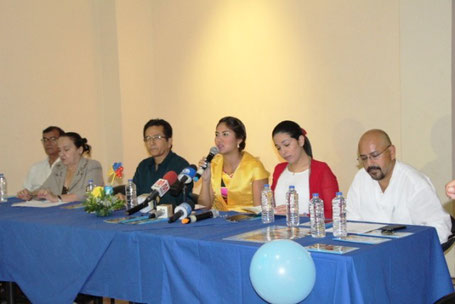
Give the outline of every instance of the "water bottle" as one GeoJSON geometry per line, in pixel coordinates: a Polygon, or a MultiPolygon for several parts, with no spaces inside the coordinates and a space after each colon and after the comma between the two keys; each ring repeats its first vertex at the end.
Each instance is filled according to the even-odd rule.
{"type": "Polygon", "coordinates": [[[338,192],[337,191],[336,196],[332,201],[333,219],[333,233],[334,237],[338,238],[342,238],[347,236],[346,211],[346,203],[344,198],[342,192],[338,192]]]}
{"type": "Polygon", "coordinates": [[[3,173],[0,173],[0,202],[7,202],[8,198],[7,191],[7,182],[6,178],[3,173]]]}
{"type": "Polygon", "coordinates": [[[89,179],[88,184],[86,187],[86,192],[88,196],[93,190],[96,186],[94,183],[94,180],[93,179],[89,179]]]}
{"type": "Polygon", "coordinates": [[[130,180],[129,178],[128,183],[125,187],[125,193],[126,199],[127,209],[130,209],[137,205],[137,193],[136,186],[131,178],[130,180]]]}
{"type": "Polygon", "coordinates": [[[262,223],[266,224],[273,223],[275,219],[274,218],[274,198],[273,193],[268,184],[266,184],[263,189],[261,195],[262,218],[262,223]]]}
{"type": "Polygon", "coordinates": [[[325,228],[324,207],[323,200],[319,198],[319,193],[314,193],[311,200],[309,205],[310,217],[310,228],[312,237],[316,238],[320,238],[325,237],[326,233],[325,232],[325,228]]]}
{"type": "Polygon", "coordinates": [[[300,221],[299,215],[298,194],[295,189],[294,185],[290,185],[289,188],[288,192],[286,194],[286,220],[287,226],[291,227],[295,227],[299,226],[299,219],[300,221]]]}

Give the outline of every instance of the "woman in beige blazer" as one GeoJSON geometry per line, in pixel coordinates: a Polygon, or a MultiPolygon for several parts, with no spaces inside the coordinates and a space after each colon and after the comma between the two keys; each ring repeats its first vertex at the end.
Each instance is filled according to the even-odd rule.
{"type": "Polygon", "coordinates": [[[95,160],[84,158],[85,154],[90,155],[91,147],[87,143],[87,139],[81,137],[78,133],[72,132],[68,132],[58,138],[58,143],[60,162],[55,165],[51,174],[41,187],[32,193],[25,189],[18,193],[18,197],[25,200],[30,200],[34,195],[39,199],[45,199],[52,202],[63,202],[80,201],[85,199],[85,191],[89,180],[92,178],[96,186],[104,186],[102,169],[101,164],[95,160]]]}

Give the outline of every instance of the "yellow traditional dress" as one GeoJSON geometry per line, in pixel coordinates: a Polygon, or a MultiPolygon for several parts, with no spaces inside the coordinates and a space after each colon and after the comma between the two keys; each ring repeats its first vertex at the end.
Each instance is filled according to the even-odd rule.
{"type": "Polygon", "coordinates": [[[260,161],[249,153],[244,151],[242,154],[242,158],[235,172],[230,176],[223,171],[223,156],[219,154],[215,156],[211,163],[211,183],[215,196],[213,204],[213,207],[221,211],[226,211],[230,210],[239,211],[243,211],[243,207],[249,207],[253,206],[253,194],[252,183],[257,180],[266,179],[269,177],[269,172],[266,171],[261,161],[260,161]]]}

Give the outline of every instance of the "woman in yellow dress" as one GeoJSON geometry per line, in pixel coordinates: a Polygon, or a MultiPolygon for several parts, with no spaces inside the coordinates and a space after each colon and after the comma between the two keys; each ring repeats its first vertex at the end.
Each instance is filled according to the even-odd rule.
{"type": "MultiPolygon", "coordinates": [[[[235,211],[244,211],[244,207],[258,206],[261,202],[261,191],[263,187],[268,181],[269,174],[259,160],[244,150],[246,143],[246,131],[244,125],[238,118],[228,116],[221,119],[217,125],[215,135],[215,143],[220,153],[214,157],[209,166],[204,172],[202,176],[202,183],[198,201],[199,204],[222,211],[234,210],[235,211]]],[[[204,157],[200,162],[201,166],[207,161],[204,157]]]]}

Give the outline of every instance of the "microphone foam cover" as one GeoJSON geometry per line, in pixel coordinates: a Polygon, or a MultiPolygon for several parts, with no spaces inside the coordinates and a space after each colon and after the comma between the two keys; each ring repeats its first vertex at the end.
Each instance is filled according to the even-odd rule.
{"type": "Polygon", "coordinates": [[[176,172],[172,171],[170,171],[166,173],[163,177],[163,179],[167,180],[169,184],[169,185],[173,185],[177,180],[178,176],[176,172]]]}

